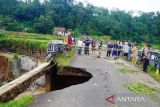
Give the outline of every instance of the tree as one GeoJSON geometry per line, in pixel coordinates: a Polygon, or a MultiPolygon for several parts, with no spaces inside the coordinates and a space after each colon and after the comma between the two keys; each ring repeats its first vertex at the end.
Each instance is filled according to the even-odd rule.
{"type": "Polygon", "coordinates": [[[15,10],[18,3],[18,1],[16,0],[0,0],[0,14],[4,16],[11,16],[14,10],[15,10]]]}
{"type": "Polygon", "coordinates": [[[120,9],[108,10],[107,8],[97,7],[90,4],[84,6],[83,2],[76,2],[73,0],[44,0],[44,2],[40,2],[40,0],[0,0],[0,28],[6,28],[6,30],[11,30],[15,31],[20,25],[20,28],[27,28],[26,32],[47,33],[51,33],[54,26],[64,27],[68,29],[71,29],[76,32],[75,35],[85,34],[90,35],[109,35],[111,38],[119,40],[125,39],[129,39],[133,41],[143,42],[148,41],[154,43],[160,43],[159,38],[160,40],[160,12],[140,12],[139,16],[133,16],[134,11],[129,11],[129,12],[118,10],[120,9]],[[18,21],[18,26],[17,24],[18,21]]]}
{"type": "Polygon", "coordinates": [[[41,15],[37,20],[34,26],[36,32],[38,33],[51,34],[52,34],[53,29],[54,25],[54,23],[49,16],[45,17],[46,16],[41,15]]]}

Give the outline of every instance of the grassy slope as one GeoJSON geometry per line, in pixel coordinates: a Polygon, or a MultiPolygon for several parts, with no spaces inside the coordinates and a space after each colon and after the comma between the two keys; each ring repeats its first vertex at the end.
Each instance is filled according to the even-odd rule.
{"type": "Polygon", "coordinates": [[[63,55],[62,61],[61,59],[62,55],[60,55],[55,59],[58,61],[58,65],[61,66],[69,66],[70,65],[72,60],[75,55],[75,51],[77,50],[73,49],[72,50],[66,53],[64,57],[63,55]]]}
{"type": "Polygon", "coordinates": [[[0,37],[0,42],[4,44],[9,47],[12,46],[24,48],[34,48],[43,49],[47,48],[48,42],[55,39],[63,40],[63,37],[58,37],[58,38],[54,36],[50,35],[39,34],[29,33],[20,32],[17,37],[17,33],[15,32],[4,31],[0,30],[0,33],[1,31],[3,35],[4,33],[4,35],[0,37]]]}
{"type": "Polygon", "coordinates": [[[160,104],[160,95],[159,97],[160,93],[160,89],[158,88],[153,88],[147,85],[140,83],[132,83],[124,85],[126,87],[131,91],[132,91],[137,94],[141,94],[139,95],[143,94],[149,96],[149,98],[157,102],[159,106],[160,104]]]}
{"type": "Polygon", "coordinates": [[[1,107],[26,107],[30,104],[32,103],[33,99],[33,97],[31,96],[24,96],[18,99],[15,99],[9,102],[5,103],[1,103],[0,106],[1,107]]]}
{"type": "Polygon", "coordinates": [[[157,90],[146,85],[141,83],[130,83],[132,84],[127,84],[128,89],[138,94],[142,94],[151,95],[158,91],[159,90],[157,90]]]}
{"type": "Polygon", "coordinates": [[[148,67],[148,71],[147,69],[149,75],[159,82],[160,82],[160,74],[157,75],[156,73],[156,69],[153,65],[149,65],[148,67]]]}

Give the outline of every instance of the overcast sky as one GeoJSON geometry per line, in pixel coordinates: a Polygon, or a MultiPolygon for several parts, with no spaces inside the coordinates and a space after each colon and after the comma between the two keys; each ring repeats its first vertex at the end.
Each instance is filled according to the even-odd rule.
{"type": "Polygon", "coordinates": [[[147,12],[156,11],[160,11],[160,0],[75,0],[78,1],[83,1],[81,2],[87,1],[92,4],[96,6],[98,6],[105,7],[110,9],[115,8],[117,8],[121,10],[129,10],[140,11],[147,12]]]}

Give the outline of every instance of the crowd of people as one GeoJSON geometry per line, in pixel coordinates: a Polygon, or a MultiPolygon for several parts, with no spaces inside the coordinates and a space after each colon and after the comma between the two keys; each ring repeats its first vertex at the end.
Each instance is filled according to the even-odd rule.
{"type": "Polygon", "coordinates": [[[139,57],[138,55],[138,43],[132,43],[132,42],[128,40],[118,41],[110,41],[106,44],[101,40],[96,40],[93,38],[86,37],[83,39],[79,39],[79,40],[75,38],[71,37],[69,37],[67,41],[67,44],[70,45],[74,45],[78,47],[77,52],[78,55],[81,55],[83,49],[85,55],[89,55],[91,49],[92,54],[96,55],[96,51],[98,52],[97,57],[100,57],[101,55],[101,51],[106,52],[106,58],[112,58],[116,59],[120,57],[122,57],[127,60],[132,61],[132,64],[134,65],[138,64],[137,63],[138,58],[140,58],[143,63],[143,71],[146,72],[147,72],[147,68],[149,64],[149,61],[151,57],[150,51],[151,47],[149,44],[145,44],[139,57]],[[104,47],[105,45],[105,49],[104,47]]]}
{"type": "MultiPolygon", "coordinates": [[[[89,37],[85,37],[85,39],[83,40],[78,40],[77,47],[78,45],[78,55],[81,55],[82,49],[84,46],[84,53],[85,55],[89,55],[91,53],[89,52],[91,49],[92,53],[92,54],[96,54],[96,50],[98,50],[96,49],[101,50],[103,45],[103,41],[99,40],[99,42],[97,42],[94,38],[90,39],[89,37]]],[[[100,56],[100,53],[101,55],[100,51],[98,51],[100,56]]]]}

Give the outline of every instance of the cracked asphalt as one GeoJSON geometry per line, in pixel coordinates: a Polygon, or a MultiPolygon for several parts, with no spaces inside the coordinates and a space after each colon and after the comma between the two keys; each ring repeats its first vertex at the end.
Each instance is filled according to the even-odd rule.
{"type": "MultiPolygon", "coordinates": [[[[156,102],[150,98],[144,96],[145,100],[145,102],[141,103],[119,103],[113,104],[105,100],[108,97],[113,95],[117,96],[122,95],[127,96],[131,96],[136,95],[123,86],[127,83],[137,82],[140,78],[135,79],[138,74],[122,73],[117,70],[122,67],[120,65],[116,65],[114,60],[100,58],[90,57],[92,56],[87,56],[81,55],[83,56],[76,56],[76,57],[72,63],[71,66],[81,68],[85,68],[88,72],[92,74],[93,76],[89,81],[81,84],[71,86],[67,88],[60,90],[54,91],[47,93],[34,96],[35,98],[34,102],[29,106],[32,107],[136,107],[134,106],[141,107],[160,107],[157,102],[156,102]]],[[[156,85],[160,85],[154,81],[156,85]]],[[[142,75],[140,76],[147,75],[142,73],[142,75]]]]}

